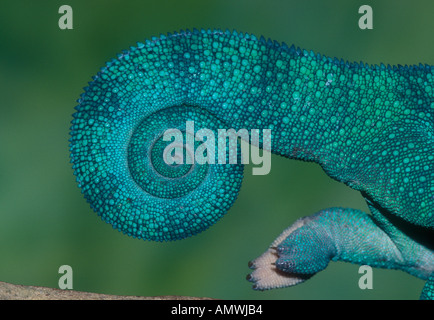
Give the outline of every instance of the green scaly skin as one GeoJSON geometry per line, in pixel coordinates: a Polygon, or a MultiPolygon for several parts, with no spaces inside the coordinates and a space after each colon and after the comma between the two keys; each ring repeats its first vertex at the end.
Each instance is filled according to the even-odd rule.
{"type": "Polygon", "coordinates": [[[361,192],[368,203],[372,216],[354,209],[331,208],[299,220],[283,232],[263,255],[250,264],[254,270],[248,279],[260,290],[293,285],[305,280],[326,267],[330,260],[340,260],[379,267],[403,270],[428,281],[420,298],[434,299],[433,281],[434,257],[432,244],[434,224],[434,69],[430,66],[391,67],[348,63],[245,34],[215,30],[193,30],[155,38],[127,51],[108,63],[94,78],[80,99],[71,127],[71,160],[79,186],[94,210],[106,221],[125,234],[142,239],[160,241],[176,240],[197,234],[212,225],[226,213],[236,199],[242,178],[242,165],[166,165],[161,158],[167,142],[162,141],[162,133],[169,128],[184,130],[186,121],[195,121],[195,128],[271,129],[271,152],[285,157],[318,163],[329,176],[361,192]]]}

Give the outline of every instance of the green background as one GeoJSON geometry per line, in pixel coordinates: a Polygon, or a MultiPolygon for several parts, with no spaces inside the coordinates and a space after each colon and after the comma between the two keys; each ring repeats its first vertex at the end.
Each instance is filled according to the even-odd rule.
{"type": "Polygon", "coordinates": [[[392,64],[434,63],[434,44],[432,40],[434,1],[300,1],[287,0],[151,1],[33,1],[1,0],[0,5],[0,280],[18,284],[58,287],[58,268],[67,263],[74,271],[73,285],[75,290],[127,295],[184,295],[231,299],[417,299],[424,282],[399,271],[374,269],[374,290],[358,289],[358,266],[345,263],[334,263],[305,283],[294,287],[263,292],[255,292],[244,278],[249,272],[247,262],[261,254],[280,232],[298,218],[332,206],[343,206],[368,210],[360,194],[327,177],[318,165],[273,157],[271,171],[268,176],[252,176],[249,166],[238,200],[226,216],[208,231],[192,238],[171,243],[155,243],[132,239],[114,230],[91,210],[78,189],[69,160],[68,139],[71,114],[82,89],[105,62],[136,42],[164,33],[189,28],[227,28],[255,34],[345,60],[392,64]],[[58,26],[58,8],[65,3],[74,9],[74,30],[60,30],[58,26]],[[358,29],[358,7],[370,3],[374,12],[374,30],[358,29]]]}

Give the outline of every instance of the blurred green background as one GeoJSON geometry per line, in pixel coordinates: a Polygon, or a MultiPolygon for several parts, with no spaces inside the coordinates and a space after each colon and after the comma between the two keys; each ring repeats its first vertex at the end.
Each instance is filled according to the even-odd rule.
{"type": "Polygon", "coordinates": [[[374,290],[358,289],[358,266],[345,263],[331,263],[328,268],[305,283],[295,287],[264,292],[255,292],[244,278],[249,272],[247,262],[261,254],[280,232],[298,218],[332,206],[344,206],[368,210],[360,194],[327,177],[317,165],[273,157],[271,173],[266,176],[252,176],[250,168],[246,168],[246,176],[238,199],[227,215],[207,232],[186,240],[170,243],[152,243],[129,238],[114,230],[91,210],[77,187],[69,161],[68,139],[71,114],[82,89],[105,62],[136,42],[163,33],[189,28],[211,28],[234,29],[292,44],[330,56],[352,61],[395,64],[434,63],[434,44],[432,40],[434,1],[375,1],[287,0],[103,1],[65,0],[59,1],[1,0],[0,8],[0,280],[18,284],[58,287],[58,268],[67,263],[74,271],[74,289],[111,294],[154,296],[169,295],[204,296],[225,299],[415,299],[419,297],[424,282],[402,272],[374,269],[374,290]],[[361,31],[358,27],[358,7],[370,3],[374,12],[374,29],[361,31]],[[60,30],[58,26],[58,8],[65,3],[74,9],[74,30],[60,30]]]}

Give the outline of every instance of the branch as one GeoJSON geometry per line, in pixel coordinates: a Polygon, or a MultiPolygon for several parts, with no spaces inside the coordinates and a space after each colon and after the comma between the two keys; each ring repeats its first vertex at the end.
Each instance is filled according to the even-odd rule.
{"type": "Polygon", "coordinates": [[[0,281],[0,300],[209,300],[210,298],[193,297],[183,296],[149,296],[151,297],[143,296],[123,296],[102,294],[85,292],[70,290],[64,290],[52,288],[33,286],[16,285],[0,281]]]}

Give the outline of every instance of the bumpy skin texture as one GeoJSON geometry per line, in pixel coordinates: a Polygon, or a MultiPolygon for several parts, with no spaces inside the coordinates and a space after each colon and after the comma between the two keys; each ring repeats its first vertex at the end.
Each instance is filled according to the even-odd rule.
{"type": "Polygon", "coordinates": [[[179,128],[186,138],[185,125],[187,120],[195,121],[195,128],[271,129],[271,152],[290,158],[319,163],[329,176],[361,192],[369,204],[372,216],[353,209],[331,208],[300,220],[283,232],[263,255],[250,264],[254,270],[249,278],[260,290],[293,285],[303,281],[325,268],[330,260],[340,260],[379,267],[399,269],[428,280],[421,298],[433,298],[434,255],[431,246],[424,240],[433,240],[434,218],[434,69],[430,66],[393,67],[367,65],[340,61],[246,34],[213,30],[195,30],[166,35],[141,43],[108,62],[94,78],[80,98],[71,128],[71,158],[79,186],[90,205],[103,219],[117,229],[133,237],[159,241],[182,239],[205,230],[227,212],[237,197],[242,178],[242,165],[166,165],[162,159],[165,144],[161,136],[167,128],[179,128]]]}

